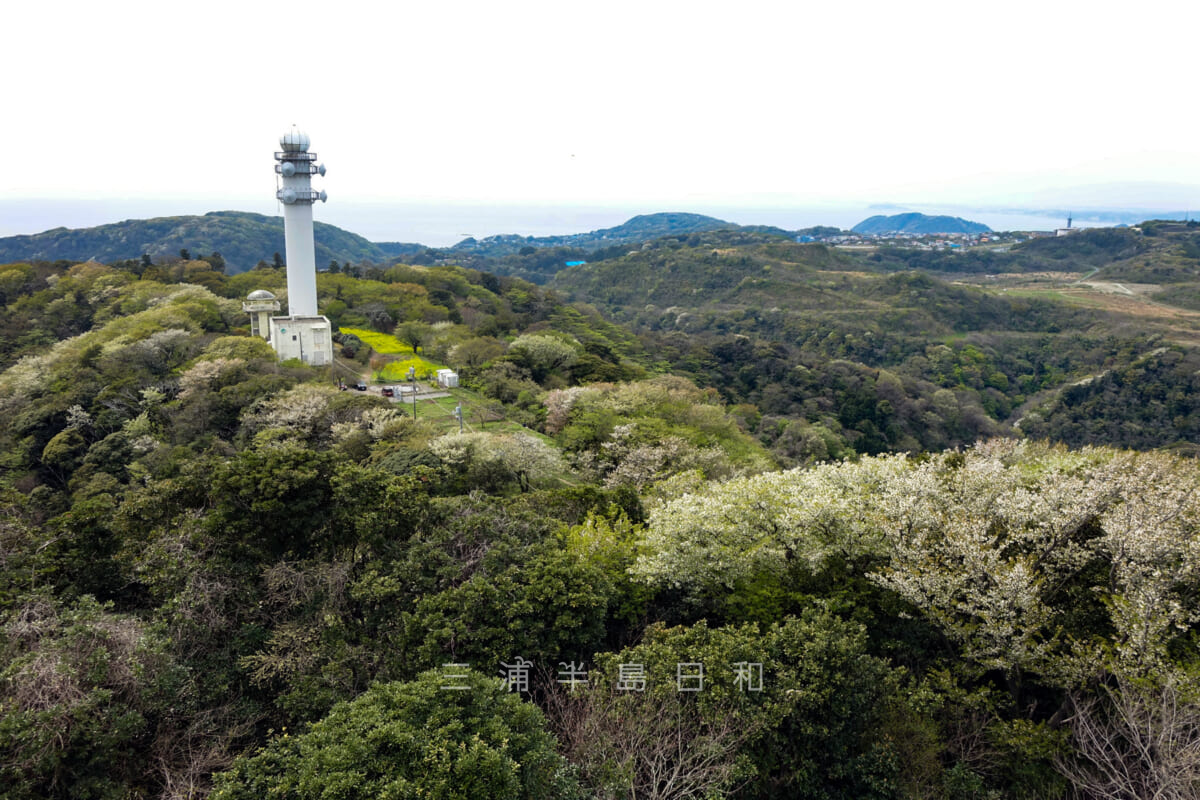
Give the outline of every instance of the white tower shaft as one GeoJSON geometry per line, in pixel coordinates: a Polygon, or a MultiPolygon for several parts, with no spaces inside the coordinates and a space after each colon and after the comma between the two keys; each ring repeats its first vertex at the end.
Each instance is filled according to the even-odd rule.
{"type": "MultiPolygon", "coordinates": [[[[288,314],[294,316],[315,316],[317,312],[317,302],[314,234],[313,229],[313,215],[311,203],[295,203],[290,205],[284,205],[286,261],[288,292],[288,314]]],[[[304,183],[308,183],[306,175],[304,183]]],[[[289,179],[285,179],[285,187],[289,179]]]]}

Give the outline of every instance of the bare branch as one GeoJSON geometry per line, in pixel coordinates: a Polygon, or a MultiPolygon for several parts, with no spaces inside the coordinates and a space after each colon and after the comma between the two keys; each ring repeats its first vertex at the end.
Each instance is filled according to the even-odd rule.
{"type": "Polygon", "coordinates": [[[548,693],[545,700],[547,714],[568,759],[579,767],[582,779],[597,799],[687,800],[727,793],[736,788],[739,776],[738,754],[742,746],[758,732],[758,726],[731,712],[704,717],[689,697],[618,692],[602,686],[582,691],[548,693]]]}
{"type": "Polygon", "coordinates": [[[1075,714],[1069,721],[1077,754],[1076,760],[1057,759],[1056,766],[1084,796],[1099,800],[1191,800],[1200,795],[1200,705],[1181,691],[1178,679],[1172,677],[1158,688],[1143,687],[1125,679],[1118,679],[1115,686],[1105,688],[1102,698],[1074,697],[1075,714]]]}

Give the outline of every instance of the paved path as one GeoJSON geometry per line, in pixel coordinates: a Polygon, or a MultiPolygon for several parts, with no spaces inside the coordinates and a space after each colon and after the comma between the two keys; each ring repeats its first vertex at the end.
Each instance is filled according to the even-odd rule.
{"type": "MultiPolygon", "coordinates": [[[[438,390],[422,389],[415,394],[417,400],[430,400],[449,397],[453,396],[449,392],[438,390]]],[[[410,392],[398,393],[393,397],[389,398],[384,398],[396,403],[411,403],[414,395],[410,392]]],[[[382,396],[382,386],[369,386],[366,393],[371,395],[382,396]]]]}

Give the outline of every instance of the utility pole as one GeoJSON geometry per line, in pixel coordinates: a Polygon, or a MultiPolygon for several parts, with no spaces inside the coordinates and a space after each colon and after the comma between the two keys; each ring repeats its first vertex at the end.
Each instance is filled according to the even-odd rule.
{"type": "Polygon", "coordinates": [[[415,367],[410,366],[408,372],[408,377],[411,383],[413,399],[413,416],[414,422],[417,418],[417,388],[415,378],[415,367]]]}

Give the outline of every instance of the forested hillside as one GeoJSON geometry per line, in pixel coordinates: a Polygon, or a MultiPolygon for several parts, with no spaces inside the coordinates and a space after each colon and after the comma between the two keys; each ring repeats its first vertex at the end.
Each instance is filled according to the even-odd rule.
{"type": "Polygon", "coordinates": [[[915,211],[892,215],[875,215],[864,220],[853,227],[852,232],[862,234],[890,234],[899,233],[914,234],[987,233],[991,231],[988,226],[958,217],[939,215],[926,215],[915,211]]]}
{"type": "MultiPolygon", "coordinates": [[[[451,248],[426,250],[407,260],[414,264],[452,263],[501,275],[509,275],[543,285],[570,265],[615,258],[644,247],[651,247],[654,240],[684,237],[690,240],[698,240],[699,235],[716,231],[739,232],[743,235],[765,235],[772,239],[793,239],[795,234],[772,226],[743,226],[696,214],[674,213],[638,215],[619,226],[583,234],[543,237],[509,235],[493,236],[478,240],[469,238],[451,248]]],[[[837,228],[813,228],[804,232],[826,234],[839,232],[837,228]]]]}
{"type": "MultiPolygon", "coordinates": [[[[11,263],[0,269],[0,795],[54,798],[326,798],[330,797],[984,799],[1194,797],[1200,788],[1200,467],[1184,453],[1196,436],[1194,323],[1182,307],[1097,305],[1096,297],[990,280],[973,285],[751,230],[676,235],[567,270],[549,287],[457,266],[357,265],[318,275],[319,306],[339,331],[333,369],[278,362],[268,344],[250,335],[240,298],[263,287],[286,299],[284,271],[272,267],[229,276],[207,259],[11,263]],[[455,367],[463,385],[410,402],[378,391],[404,365],[455,367]]],[[[1182,270],[1184,244],[1141,240],[1137,258],[1182,270]]]]}
{"type": "MultiPolygon", "coordinates": [[[[995,290],[986,281],[973,285],[922,272],[897,272],[875,256],[737,232],[715,232],[703,236],[659,240],[651,248],[562,271],[551,284],[568,298],[588,302],[636,330],[658,363],[718,391],[784,464],[807,463],[848,454],[930,450],[963,445],[982,437],[1009,432],[1034,405],[1041,410],[1021,429],[1071,443],[1153,447],[1193,441],[1200,417],[1191,375],[1182,369],[1160,369],[1154,395],[1131,415],[1130,402],[1090,404],[1083,425],[1045,427],[1042,418],[1061,419],[1062,412],[1041,406],[1080,396],[1069,385],[1110,370],[1125,371],[1158,348],[1172,365],[1189,353],[1170,324],[1069,302],[1052,292],[995,290]]],[[[1078,264],[1092,258],[1099,246],[1088,235],[1076,235],[1074,248],[1030,246],[1078,264]]],[[[1175,246],[1134,240],[1118,247],[1151,254],[1152,263],[1175,264],[1175,246]]]]}
{"type": "Polygon", "coordinates": [[[697,232],[740,227],[728,222],[701,214],[664,212],[636,216],[617,226],[585,233],[537,237],[511,234],[487,236],[481,239],[467,238],[450,249],[456,256],[474,255],[484,257],[501,257],[515,254],[522,250],[560,247],[589,251],[620,245],[636,244],[663,237],[697,232]]]}
{"type": "Polygon", "coordinates": [[[1033,238],[1011,248],[974,248],[964,251],[931,251],[912,248],[883,247],[869,258],[877,268],[894,269],[920,269],[938,272],[980,274],[1056,271],[1085,272],[1095,269],[1107,269],[1121,266],[1141,256],[1144,265],[1148,254],[1151,261],[1169,260],[1190,240],[1187,235],[1157,236],[1157,228],[1150,224],[1146,229],[1151,235],[1129,228],[1109,228],[1082,230],[1070,236],[1033,238]]]}
{"type": "MultiPolygon", "coordinates": [[[[285,253],[283,218],[245,212],[219,211],[199,216],[164,217],[145,220],[131,220],[84,229],[57,228],[43,233],[0,238],[0,263],[19,261],[84,261],[90,259],[105,263],[148,256],[155,260],[178,256],[183,249],[199,257],[203,254],[219,253],[231,274],[248,270],[262,260],[272,264],[275,254],[285,253]]],[[[340,262],[386,261],[393,250],[386,251],[359,236],[323,222],[314,222],[317,263],[323,267],[333,260],[340,262]]]]}

